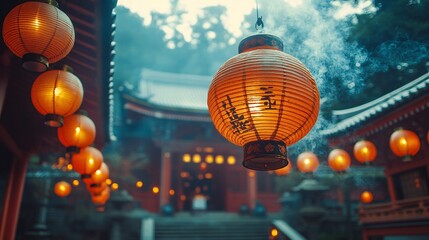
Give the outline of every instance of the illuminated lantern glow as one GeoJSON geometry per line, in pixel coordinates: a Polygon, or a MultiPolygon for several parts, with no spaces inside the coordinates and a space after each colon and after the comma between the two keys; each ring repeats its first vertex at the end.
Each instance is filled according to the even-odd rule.
{"type": "Polygon", "coordinates": [[[223,164],[224,162],[224,157],[221,155],[216,155],[215,159],[215,163],[218,164],[223,164]]]}
{"type": "Polygon", "coordinates": [[[49,1],[28,1],[19,5],[12,9],[4,19],[2,35],[5,43],[14,54],[22,59],[22,66],[27,70],[35,72],[43,72],[47,70],[50,63],[54,63],[64,58],[70,52],[73,47],[75,39],[75,34],[73,24],[67,15],[59,9],[56,1],[49,1]]]}
{"type": "Polygon", "coordinates": [[[339,173],[344,173],[349,168],[351,164],[351,160],[350,156],[345,150],[339,149],[333,149],[329,154],[328,159],[328,163],[332,170],[339,173]]]}
{"type": "Polygon", "coordinates": [[[289,164],[282,168],[274,170],[275,174],[279,176],[283,176],[288,175],[292,170],[292,166],[293,168],[291,161],[289,164]]]}
{"type": "Polygon", "coordinates": [[[190,154],[184,154],[182,158],[183,162],[188,163],[191,161],[191,158],[190,154]]]}
{"type": "Polygon", "coordinates": [[[360,201],[363,203],[367,204],[372,202],[374,198],[372,193],[369,191],[363,191],[360,196],[360,201]]]}
{"type": "Polygon", "coordinates": [[[297,159],[297,166],[298,170],[302,173],[314,173],[317,169],[319,165],[319,160],[317,156],[314,153],[310,152],[304,152],[300,154],[297,159]]]}
{"type": "Polygon", "coordinates": [[[354,146],[353,152],[356,159],[361,163],[366,164],[371,162],[375,160],[377,153],[377,151],[375,145],[370,141],[365,140],[361,140],[357,142],[356,142],[354,146]]]}
{"type": "Polygon", "coordinates": [[[94,184],[98,184],[105,183],[109,176],[109,169],[106,163],[102,162],[101,167],[94,172],[91,176],[91,182],[94,184]]]}
{"type": "Polygon", "coordinates": [[[205,158],[205,162],[209,164],[212,164],[214,162],[214,158],[213,155],[207,155],[205,158]]]}
{"type": "Polygon", "coordinates": [[[195,163],[200,163],[201,161],[201,155],[199,154],[194,154],[192,157],[192,161],[195,163]]]}
{"type": "Polygon", "coordinates": [[[297,59],[283,52],[283,42],[277,37],[267,34],[257,34],[244,39],[239,46],[239,54],[233,57],[223,64],[215,75],[209,89],[208,96],[208,107],[211,119],[219,133],[233,144],[243,147],[244,153],[243,166],[250,169],[267,171],[282,168],[288,164],[287,155],[287,146],[294,144],[306,135],[311,129],[317,120],[319,109],[319,93],[314,79],[308,69],[297,59]]]}
{"type": "Polygon", "coordinates": [[[227,163],[230,165],[234,165],[236,162],[236,160],[234,156],[231,155],[227,157],[227,163]]]}
{"type": "Polygon", "coordinates": [[[62,127],[58,128],[57,132],[58,138],[63,146],[67,148],[66,152],[72,152],[77,153],[81,148],[89,146],[94,142],[96,134],[96,130],[94,122],[88,117],[84,115],[80,114],[73,114],[64,118],[64,123],[62,127]]]}
{"type": "Polygon", "coordinates": [[[399,157],[402,157],[404,161],[410,161],[412,156],[415,156],[418,152],[420,148],[420,141],[418,137],[413,131],[402,129],[398,129],[391,134],[390,139],[390,148],[395,155],[399,157]]]}
{"type": "Polygon", "coordinates": [[[72,161],[73,169],[80,174],[82,178],[86,183],[86,179],[89,179],[93,173],[101,167],[103,160],[103,156],[101,152],[97,149],[93,147],[85,147],[80,150],[80,152],[72,155],[72,161]]]}
{"type": "Polygon", "coordinates": [[[83,88],[81,82],[75,75],[70,72],[70,68],[66,66],[64,70],[53,70],[47,71],[38,76],[32,85],[31,94],[32,103],[39,113],[45,116],[45,124],[52,127],[60,127],[63,125],[64,117],[68,116],[76,112],[82,103],[83,97],[83,88]]]}
{"type": "Polygon", "coordinates": [[[57,182],[54,187],[54,192],[57,196],[61,197],[65,197],[69,195],[71,192],[71,185],[68,183],[64,181],[59,181],[61,182],[57,182]]]}

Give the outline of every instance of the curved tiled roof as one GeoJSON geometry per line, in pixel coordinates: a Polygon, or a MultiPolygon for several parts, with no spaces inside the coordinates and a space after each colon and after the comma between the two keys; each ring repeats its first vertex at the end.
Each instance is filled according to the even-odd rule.
{"type": "Polygon", "coordinates": [[[212,78],[211,76],[194,75],[186,74],[162,72],[147,69],[143,69],[141,75],[140,92],[136,97],[143,99],[149,103],[161,107],[172,108],[178,110],[194,110],[208,113],[207,106],[207,94],[212,78]]]}
{"type": "Polygon", "coordinates": [[[394,107],[398,107],[402,103],[408,100],[410,100],[429,89],[429,72],[409,83],[385,95],[370,102],[352,108],[341,110],[333,110],[333,117],[339,120],[333,127],[321,131],[321,134],[326,135],[333,135],[342,132],[365,122],[372,118],[388,111],[394,107]]]}

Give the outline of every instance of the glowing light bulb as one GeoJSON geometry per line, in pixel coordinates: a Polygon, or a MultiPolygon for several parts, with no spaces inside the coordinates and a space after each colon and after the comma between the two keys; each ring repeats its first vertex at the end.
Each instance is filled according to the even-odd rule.
{"type": "Polygon", "coordinates": [[[61,92],[60,88],[56,87],[55,89],[54,87],[54,94],[57,98],[61,93],[61,92]]]}
{"type": "Polygon", "coordinates": [[[304,158],[304,164],[307,165],[311,164],[311,163],[310,159],[306,158],[305,160],[304,158]]]}
{"type": "Polygon", "coordinates": [[[76,127],[75,130],[75,134],[79,134],[81,130],[80,127],[76,127]]]}

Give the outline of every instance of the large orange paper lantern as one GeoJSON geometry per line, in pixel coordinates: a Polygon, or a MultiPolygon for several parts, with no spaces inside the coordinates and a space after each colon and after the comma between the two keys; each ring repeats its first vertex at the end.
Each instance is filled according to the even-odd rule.
{"type": "Polygon", "coordinates": [[[310,152],[304,152],[300,154],[297,159],[297,167],[301,173],[314,173],[317,169],[319,165],[319,160],[317,156],[314,153],[310,152]]]}
{"type": "Polygon", "coordinates": [[[339,149],[333,149],[329,154],[328,159],[328,163],[332,170],[336,172],[343,173],[349,168],[351,164],[351,160],[350,156],[345,150],[339,149]]]}
{"type": "Polygon", "coordinates": [[[391,134],[390,139],[390,147],[392,151],[396,156],[401,157],[402,157],[404,161],[412,160],[411,159],[411,157],[417,154],[420,148],[420,141],[418,137],[413,131],[402,129],[398,129],[391,134]]]}
{"type": "Polygon", "coordinates": [[[12,52],[23,60],[22,66],[29,71],[42,72],[47,70],[50,63],[54,63],[65,57],[71,50],[74,44],[75,38],[75,34],[73,25],[68,16],[58,8],[56,1],[29,1],[21,4],[12,9],[4,19],[2,35],[5,43],[12,52]]]}
{"type": "Polygon", "coordinates": [[[64,117],[73,114],[81,105],[83,97],[83,88],[81,82],[75,75],[70,72],[71,68],[65,67],[65,70],[53,70],[44,72],[38,77],[37,77],[32,86],[31,93],[32,103],[38,112],[45,116],[45,124],[52,127],[60,127],[63,125],[64,117]]]}
{"type": "Polygon", "coordinates": [[[372,193],[369,191],[365,191],[361,193],[360,198],[360,199],[362,203],[366,203],[367,204],[372,202],[374,198],[372,193]]]}
{"type": "Polygon", "coordinates": [[[309,132],[317,120],[319,109],[319,93],[315,81],[307,68],[297,59],[283,52],[283,42],[275,36],[266,34],[257,34],[242,40],[239,47],[239,54],[227,61],[217,72],[210,86],[208,94],[208,107],[211,118],[217,130],[229,141],[239,146],[244,146],[244,155],[243,166],[256,170],[273,170],[281,168],[288,164],[286,147],[297,142],[309,132]]]}
{"type": "Polygon", "coordinates": [[[276,175],[281,176],[287,175],[291,172],[293,167],[291,162],[289,162],[289,164],[282,168],[278,169],[277,169],[274,171],[276,175]]]}
{"type": "Polygon", "coordinates": [[[54,192],[57,196],[61,197],[65,197],[69,195],[71,192],[71,185],[68,183],[64,181],[59,181],[61,182],[57,182],[54,187],[54,192]]]}
{"type": "Polygon", "coordinates": [[[93,173],[101,167],[103,160],[103,156],[101,152],[97,149],[93,147],[86,147],[81,149],[79,153],[75,154],[72,155],[72,162],[71,162],[74,170],[80,174],[81,174],[82,178],[82,179],[89,178],[90,178],[93,173]]]}
{"type": "Polygon", "coordinates": [[[84,115],[80,114],[74,114],[64,118],[64,125],[57,130],[58,137],[62,145],[66,147],[68,152],[79,152],[80,148],[86,147],[92,144],[95,140],[96,130],[94,122],[88,117],[84,115]]]}
{"type": "Polygon", "coordinates": [[[365,140],[361,140],[357,142],[356,142],[354,146],[353,152],[356,159],[361,163],[366,164],[364,163],[369,163],[375,160],[377,153],[377,151],[375,145],[370,141],[365,140]]]}

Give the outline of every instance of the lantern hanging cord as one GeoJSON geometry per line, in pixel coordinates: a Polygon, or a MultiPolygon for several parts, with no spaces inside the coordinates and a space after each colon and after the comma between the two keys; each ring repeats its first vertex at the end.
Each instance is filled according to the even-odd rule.
{"type": "Polygon", "coordinates": [[[255,28],[258,32],[262,32],[264,27],[264,22],[263,24],[262,16],[259,17],[258,6],[258,1],[256,0],[256,6],[257,20],[255,24],[255,28]]]}

